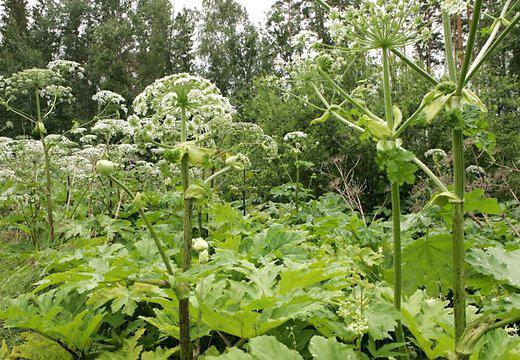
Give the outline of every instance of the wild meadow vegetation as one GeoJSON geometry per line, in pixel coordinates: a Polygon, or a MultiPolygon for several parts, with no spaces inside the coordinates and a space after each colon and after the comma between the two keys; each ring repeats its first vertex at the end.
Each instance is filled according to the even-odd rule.
{"type": "Polygon", "coordinates": [[[520,359],[520,161],[520,90],[519,1],[390,0],[386,1],[275,1],[261,29],[249,21],[245,9],[233,0],[204,0],[202,10],[173,11],[169,1],[38,1],[30,17],[24,0],[4,0],[0,65],[0,359],[338,360],[343,359],[520,359]]]}

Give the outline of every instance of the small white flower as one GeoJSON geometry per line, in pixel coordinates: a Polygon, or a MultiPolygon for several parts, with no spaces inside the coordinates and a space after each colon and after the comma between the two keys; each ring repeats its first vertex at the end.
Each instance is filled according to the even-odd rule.
{"type": "MultiPolygon", "coordinates": [[[[85,158],[89,160],[92,164],[95,164],[98,159],[99,161],[99,159],[104,152],[104,147],[102,146],[88,146],[88,145],[74,152],[74,155],[80,156],[85,158]]],[[[84,137],[90,136],[92,135],[87,135],[84,137]]]]}
{"type": "Polygon", "coordinates": [[[308,135],[306,133],[299,131],[294,131],[296,132],[291,132],[286,134],[283,139],[283,140],[287,142],[303,140],[303,139],[307,138],[308,135]]]}
{"type": "Polygon", "coordinates": [[[84,144],[91,144],[96,141],[97,137],[97,136],[92,134],[88,134],[84,136],[82,136],[79,140],[80,142],[84,144]]]}
{"type": "Polygon", "coordinates": [[[119,108],[126,113],[127,111],[126,104],[125,106],[126,101],[123,96],[117,93],[111,91],[105,90],[101,90],[92,96],[92,99],[97,102],[100,107],[104,107],[106,106],[113,105],[119,108]]]}
{"type": "Polygon", "coordinates": [[[46,68],[56,72],[61,75],[65,75],[66,74],[70,75],[75,74],[80,77],[82,77],[85,70],[79,63],[73,61],[63,60],[56,60],[48,63],[46,68]]]}
{"type": "Polygon", "coordinates": [[[485,170],[481,167],[475,165],[471,165],[466,168],[466,172],[469,173],[476,175],[476,176],[485,175],[485,170]]]}
{"type": "Polygon", "coordinates": [[[118,135],[129,136],[133,136],[134,132],[134,128],[125,120],[119,119],[103,119],[96,122],[96,124],[92,127],[91,131],[94,133],[103,135],[107,137],[110,137],[118,135]]]}
{"type": "Polygon", "coordinates": [[[445,151],[441,149],[436,148],[426,151],[424,154],[425,157],[431,157],[434,159],[440,159],[446,157],[447,155],[445,151]]]}

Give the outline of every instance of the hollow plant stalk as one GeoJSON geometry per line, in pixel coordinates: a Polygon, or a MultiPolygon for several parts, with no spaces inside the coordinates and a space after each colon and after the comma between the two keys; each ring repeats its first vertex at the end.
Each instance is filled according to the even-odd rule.
{"type": "Polygon", "coordinates": [[[295,158],[296,174],[295,193],[295,199],[296,213],[300,212],[299,211],[300,206],[299,205],[299,187],[300,173],[299,156],[298,151],[300,150],[297,150],[295,154],[295,158]]]}
{"type": "MultiPolygon", "coordinates": [[[[169,275],[174,276],[173,267],[172,269],[171,263],[158,236],[150,222],[145,212],[142,208],[139,208],[140,215],[149,231],[152,238],[158,250],[162,260],[164,264],[169,275]]],[[[109,179],[121,188],[131,199],[135,199],[136,195],[122,182],[118,179],[113,176],[114,175],[109,175],[109,179]]]]}
{"type": "Polygon", "coordinates": [[[47,144],[45,140],[45,131],[44,131],[38,127],[43,124],[41,111],[40,100],[40,91],[36,89],[35,95],[36,101],[36,105],[37,117],[38,123],[36,124],[38,131],[40,135],[40,139],[44,155],[45,171],[46,181],[45,185],[46,189],[45,193],[46,197],[46,204],[47,216],[49,227],[49,237],[52,242],[55,237],[55,229],[53,213],[52,188],[51,165],[49,149],[47,144]]]}
{"type": "Polygon", "coordinates": [[[247,198],[246,189],[246,169],[245,166],[242,172],[242,205],[243,215],[245,216],[247,212],[246,203],[246,196],[247,198]]]}
{"type": "MultiPolygon", "coordinates": [[[[456,199],[453,203],[452,236],[453,236],[453,268],[454,272],[453,276],[454,306],[455,347],[457,359],[464,359],[468,357],[458,352],[461,339],[466,328],[466,306],[464,276],[464,259],[465,255],[464,246],[464,194],[465,190],[464,157],[464,136],[462,130],[455,128],[452,133],[453,170],[454,182],[453,186],[456,199]]],[[[442,15],[445,39],[446,55],[446,59],[448,66],[450,80],[458,84],[455,96],[455,100],[459,97],[466,83],[466,79],[469,67],[471,61],[482,4],[482,0],[475,0],[473,8],[473,16],[466,46],[464,59],[459,76],[458,81],[453,55],[453,48],[451,42],[451,37],[450,18],[444,11],[442,15]]]]}
{"type": "MultiPolygon", "coordinates": [[[[464,268],[464,251],[463,247],[464,239],[464,162],[463,135],[460,130],[454,129],[452,132],[452,140],[454,187],[454,193],[457,199],[453,204],[452,232],[453,254],[453,268],[454,316],[455,338],[455,347],[457,348],[459,341],[466,326],[465,305],[464,268]]],[[[442,12],[445,41],[445,50],[446,60],[450,81],[457,83],[457,74],[454,59],[450,19],[449,14],[442,12]]]]}
{"type": "MultiPolygon", "coordinates": [[[[391,189],[392,214],[394,255],[394,308],[399,312],[401,308],[402,286],[401,248],[401,230],[400,217],[401,215],[400,206],[399,185],[395,182],[391,182],[391,189]]],[[[385,116],[389,129],[394,129],[394,123],[391,92],[390,81],[390,69],[388,55],[388,49],[382,48],[383,72],[383,84],[385,111],[385,116]]],[[[401,343],[405,343],[403,328],[400,320],[395,329],[397,341],[401,343]]],[[[403,360],[409,358],[406,345],[403,345],[401,349],[402,355],[399,357],[403,360]]]]}
{"type": "MultiPolygon", "coordinates": [[[[184,283],[179,286],[179,319],[180,341],[180,356],[181,360],[192,360],[193,356],[191,348],[190,331],[190,320],[189,305],[190,289],[189,284],[184,283]]],[[[184,272],[188,271],[191,266],[192,218],[192,209],[193,205],[191,199],[184,197],[183,235],[182,258],[181,270],[184,272]]],[[[183,194],[185,194],[190,184],[189,173],[189,158],[187,153],[181,158],[181,169],[183,190],[183,194]]],[[[187,121],[186,108],[181,108],[181,143],[187,142],[187,132],[186,134],[187,121]]]]}

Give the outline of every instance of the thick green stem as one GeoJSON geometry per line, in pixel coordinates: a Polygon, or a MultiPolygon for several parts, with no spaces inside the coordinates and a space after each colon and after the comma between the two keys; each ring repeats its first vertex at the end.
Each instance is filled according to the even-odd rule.
{"type": "Polygon", "coordinates": [[[49,227],[49,236],[51,241],[53,241],[55,237],[55,230],[53,212],[52,189],[51,164],[49,149],[46,143],[45,138],[45,131],[42,129],[40,129],[40,125],[44,126],[43,125],[41,113],[40,100],[40,93],[37,89],[35,93],[36,101],[36,107],[38,122],[36,126],[39,132],[44,155],[45,168],[46,184],[46,199],[47,215],[49,227]]]}
{"type": "Polygon", "coordinates": [[[429,82],[434,85],[438,85],[438,81],[431,75],[426,71],[409,59],[402,53],[396,49],[391,49],[392,52],[415,71],[423,77],[429,82]]]}
{"type": "MultiPolygon", "coordinates": [[[[165,266],[169,275],[174,275],[173,269],[160,240],[156,233],[147,216],[144,210],[140,207],[139,212],[141,217],[145,223],[145,225],[149,231],[156,246],[159,252],[165,266]]],[[[109,175],[110,180],[119,186],[131,199],[135,199],[135,194],[123,183],[118,179],[111,175],[109,175]]]]}
{"type": "MultiPolygon", "coordinates": [[[[401,272],[401,237],[400,214],[400,208],[399,185],[396,183],[391,183],[392,213],[394,253],[394,307],[399,312],[401,308],[401,289],[402,285],[401,272]]],[[[385,116],[388,128],[394,129],[394,122],[390,81],[390,69],[388,57],[388,49],[382,48],[383,70],[383,87],[385,110],[385,116]]],[[[405,342],[402,324],[399,321],[395,330],[397,341],[403,343],[405,342]]],[[[405,355],[399,356],[403,360],[409,358],[406,345],[402,345],[401,352],[405,355]]]]}
{"type": "MultiPolygon", "coordinates": [[[[216,178],[225,173],[233,169],[229,166],[227,166],[216,172],[214,173],[206,179],[203,181],[207,184],[209,184],[213,182],[216,178]]],[[[189,184],[188,185],[189,187],[189,184]]]]}
{"type": "MultiPolygon", "coordinates": [[[[453,266],[454,316],[455,338],[455,349],[457,349],[460,339],[466,327],[464,273],[464,209],[463,205],[464,197],[464,160],[463,135],[460,130],[452,130],[452,137],[453,166],[454,182],[454,193],[458,200],[453,203],[452,235],[453,239],[453,266]]],[[[445,41],[446,61],[448,65],[450,80],[456,82],[456,75],[451,38],[451,34],[450,19],[446,12],[443,12],[443,22],[445,41]]],[[[457,358],[464,359],[463,355],[457,354],[457,358]]]]}
{"type": "MultiPolygon", "coordinates": [[[[394,308],[399,311],[401,310],[402,284],[401,253],[401,229],[400,218],[401,214],[400,207],[400,202],[399,187],[397,183],[392,183],[391,187],[392,209],[393,231],[394,261],[393,265],[394,269],[394,308]]],[[[405,339],[402,325],[399,320],[395,330],[397,342],[405,343],[405,339]]],[[[403,353],[407,354],[407,350],[404,344],[402,348],[403,353]]],[[[407,359],[409,355],[403,355],[400,359],[407,359]]]]}
{"type": "Polygon", "coordinates": [[[414,121],[418,119],[423,113],[423,111],[426,106],[425,104],[422,104],[408,119],[403,122],[399,128],[395,131],[394,136],[395,139],[399,138],[401,134],[408,126],[412,125],[414,121]]]}
{"type": "Polygon", "coordinates": [[[425,173],[434,183],[442,192],[449,192],[448,188],[445,185],[430,169],[429,167],[416,157],[412,160],[421,170],[423,170],[425,173]]]}
{"type": "Polygon", "coordinates": [[[390,69],[388,55],[388,51],[385,47],[382,51],[383,73],[383,83],[384,97],[385,113],[385,117],[389,129],[394,129],[394,119],[393,115],[392,102],[390,80],[390,69]]]}
{"type": "Polygon", "coordinates": [[[465,84],[466,78],[472,57],[476,34],[479,22],[482,4],[482,0],[475,0],[473,11],[473,15],[472,20],[465,51],[464,61],[461,69],[456,95],[459,96],[465,84]]]}
{"type": "Polygon", "coordinates": [[[246,171],[245,166],[242,172],[242,181],[243,179],[242,188],[242,205],[243,215],[245,216],[247,211],[246,210],[246,171]]]}
{"type": "Polygon", "coordinates": [[[464,150],[463,146],[464,139],[461,130],[454,130],[452,135],[453,149],[454,187],[454,192],[457,198],[453,205],[453,220],[452,225],[453,247],[454,285],[454,311],[455,339],[456,347],[466,327],[464,272],[464,181],[464,150]]]}
{"type": "MultiPolygon", "coordinates": [[[[180,341],[180,356],[181,360],[191,360],[193,356],[191,348],[190,331],[190,319],[189,306],[190,288],[188,283],[180,284],[181,291],[179,293],[183,295],[179,298],[179,319],[180,341]]],[[[184,197],[183,239],[182,256],[182,262],[181,267],[183,272],[189,271],[191,265],[192,219],[192,200],[188,198],[184,197]]],[[[189,159],[188,154],[184,154],[181,160],[181,167],[183,190],[183,194],[186,192],[190,184],[189,173],[189,159]]],[[[187,138],[186,130],[187,122],[186,110],[182,107],[181,116],[181,143],[186,142],[187,138]]]]}
{"type": "MultiPolygon", "coordinates": [[[[501,19],[505,17],[508,7],[510,6],[511,0],[507,0],[501,12],[499,17],[494,20],[491,26],[491,33],[488,39],[475,58],[473,63],[470,68],[468,72],[468,77],[474,71],[476,66],[483,60],[484,56],[492,44],[500,29],[502,23],[501,19]]],[[[467,84],[467,77],[466,82],[467,84]]]]}
{"type": "Polygon", "coordinates": [[[445,53],[446,61],[448,69],[448,73],[450,81],[455,82],[457,81],[457,73],[454,59],[452,37],[450,21],[450,15],[445,11],[443,11],[442,14],[443,25],[445,45],[445,53]]]}
{"type": "Polygon", "coordinates": [[[295,161],[296,169],[296,175],[295,194],[295,199],[296,211],[298,214],[299,210],[299,182],[300,176],[299,157],[297,152],[295,155],[296,163],[295,161]]]}
{"type": "MultiPolygon", "coordinates": [[[[327,82],[337,91],[351,104],[357,109],[371,118],[377,121],[382,120],[378,116],[371,112],[367,107],[360,104],[357,100],[352,97],[339,85],[323,70],[320,68],[318,68],[318,71],[327,82]]],[[[319,95],[320,93],[315,84],[312,84],[315,90],[319,95]]],[[[325,101],[325,105],[329,108],[328,102],[325,101]]],[[[322,96],[318,95],[322,101],[323,101],[322,96]]]]}
{"type": "Polygon", "coordinates": [[[482,55],[479,54],[475,60],[466,77],[465,84],[467,84],[477,73],[479,69],[482,65],[502,42],[506,37],[515,27],[520,21],[520,14],[517,14],[511,22],[502,32],[496,39],[482,55]]]}

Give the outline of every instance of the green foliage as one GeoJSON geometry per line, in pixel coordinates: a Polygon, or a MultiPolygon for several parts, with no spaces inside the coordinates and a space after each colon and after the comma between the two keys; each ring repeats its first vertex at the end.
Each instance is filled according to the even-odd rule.
{"type": "Polygon", "coordinates": [[[435,359],[441,357],[445,357],[449,358],[454,356],[454,342],[452,328],[452,309],[447,307],[449,301],[443,301],[433,298],[427,300],[424,292],[418,290],[415,294],[410,297],[403,305],[403,311],[404,323],[414,336],[414,341],[425,353],[428,359],[435,359]]]}
{"type": "Polygon", "coordinates": [[[67,360],[72,359],[71,355],[63,348],[55,342],[37,333],[27,331],[19,335],[23,341],[20,345],[15,345],[12,349],[8,349],[4,342],[5,347],[0,351],[0,359],[18,358],[36,360],[67,360]]]}
{"type": "Polygon", "coordinates": [[[392,183],[396,183],[399,185],[403,185],[404,183],[413,184],[415,181],[415,173],[418,169],[416,165],[411,162],[416,157],[413,153],[393,144],[387,145],[385,140],[381,140],[378,144],[378,149],[376,161],[380,168],[386,171],[388,178],[392,183]]]}
{"type": "Polygon", "coordinates": [[[103,321],[103,314],[82,310],[82,299],[66,291],[60,290],[52,290],[44,294],[38,296],[30,294],[23,295],[13,301],[8,309],[0,312],[0,319],[4,320],[5,326],[31,330],[45,335],[54,341],[63,343],[78,353],[88,352],[93,342],[97,331],[103,321]]]}
{"type": "MultiPolygon", "coordinates": [[[[497,47],[493,65],[472,81],[474,92],[443,81],[422,98],[436,78],[416,79],[424,56],[427,70],[438,76],[436,39],[418,45],[420,56],[409,59],[414,69],[402,69],[390,51],[391,71],[383,70],[393,89],[380,82],[379,58],[349,50],[408,47],[427,34],[417,32],[427,24],[435,29],[437,9],[424,8],[423,1],[409,3],[332,0],[333,13],[328,22],[326,11],[313,1],[274,1],[264,31],[249,21],[246,10],[234,0],[205,0],[201,11],[173,8],[168,0],[83,1],[38,0],[29,15],[26,0],[5,1],[0,31],[0,96],[7,111],[17,110],[14,130],[3,124],[15,115],[0,113],[0,133],[41,135],[41,144],[28,138],[0,138],[0,278],[0,333],[3,339],[0,358],[55,359],[166,359],[178,356],[180,335],[179,299],[188,299],[191,316],[189,330],[195,352],[202,359],[334,359],[399,358],[405,349],[418,358],[454,358],[453,304],[458,304],[451,283],[453,243],[449,231],[454,204],[460,201],[445,185],[428,207],[408,194],[422,194],[423,199],[436,192],[430,181],[449,184],[453,177],[447,166],[460,151],[435,160],[435,174],[426,182],[417,172],[425,167],[415,158],[430,148],[449,149],[446,132],[462,130],[469,162],[486,170],[467,176],[464,226],[466,251],[468,344],[458,345],[474,359],[520,359],[518,335],[515,326],[492,330],[477,340],[473,325],[514,323],[519,313],[518,228],[520,217],[517,201],[501,201],[516,196],[518,145],[517,47],[514,42],[497,47]],[[387,181],[402,186],[402,220],[404,302],[401,311],[396,310],[391,287],[396,252],[390,240],[395,224],[389,221],[387,181]],[[72,82],[66,67],[81,69],[76,63],[59,61],[42,70],[44,63],[59,56],[83,63],[86,80],[72,82]],[[184,188],[179,167],[183,156],[196,166],[182,175],[199,178],[184,188]],[[48,199],[54,200],[55,232],[45,214],[48,199]],[[98,170],[114,177],[98,176],[94,165],[109,161],[121,165],[98,170]],[[127,102],[143,91],[134,103],[134,114],[125,119],[127,102]],[[194,217],[187,218],[187,204],[194,204],[194,217]],[[216,85],[187,71],[195,71],[212,79],[216,85]],[[107,106],[104,96],[109,93],[116,101],[107,106]],[[183,235],[198,234],[192,245],[183,235]],[[408,5],[422,14],[411,18],[408,5]],[[349,46],[348,53],[338,52],[335,46],[349,46]],[[402,322],[405,338],[394,331],[402,322]],[[126,192],[116,185],[115,178],[130,189],[126,192]],[[91,95],[98,89],[119,91],[122,96],[108,91],[91,95]],[[42,109],[34,112],[35,100],[41,100],[42,109]],[[390,126],[378,117],[386,111],[386,116],[390,126]],[[42,114],[46,123],[31,118],[42,114]],[[189,126],[179,129],[179,118],[189,126]],[[312,47],[313,38],[324,42],[312,47]],[[225,178],[216,176],[233,169],[225,178]],[[415,132],[403,132],[413,124],[415,132]]],[[[486,14],[493,14],[497,4],[486,4],[486,14]]]]}
{"type": "Polygon", "coordinates": [[[353,350],[349,346],[342,344],[338,342],[334,339],[329,339],[319,336],[314,336],[310,341],[309,346],[309,350],[314,358],[318,359],[329,360],[339,360],[351,357],[354,358],[357,356],[353,350]]]}
{"type": "Polygon", "coordinates": [[[496,329],[488,333],[481,339],[477,345],[474,354],[469,358],[472,360],[497,359],[512,359],[510,360],[520,359],[520,338],[517,336],[510,336],[505,329],[496,329]]]}
{"type": "MultiPolygon", "coordinates": [[[[277,358],[286,359],[303,360],[303,357],[295,351],[282,344],[274,336],[260,336],[251,340],[248,346],[250,350],[246,353],[237,349],[231,349],[226,353],[219,356],[207,356],[203,358],[206,360],[269,360],[277,358]]],[[[340,343],[333,339],[329,339],[319,336],[314,336],[309,343],[309,350],[313,359],[328,360],[340,360],[349,358],[356,359],[358,354],[349,346],[340,343]]]]}
{"type": "Polygon", "coordinates": [[[519,288],[520,284],[519,261],[520,249],[510,251],[500,246],[483,249],[471,249],[468,255],[468,263],[478,272],[482,274],[492,276],[496,281],[519,288]]]}
{"type": "Polygon", "coordinates": [[[496,145],[496,136],[489,131],[489,125],[485,116],[486,112],[484,112],[475,105],[469,105],[465,104],[462,109],[456,109],[451,112],[449,116],[452,127],[463,131],[464,135],[472,139],[474,144],[480,151],[484,151],[492,157],[493,152],[496,145]]]}
{"type": "Polygon", "coordinates": [[[435,234],[437,235],[426,236],[413,241],[403,249],[403,276],[407,279],[403,286],[403,291],[407,294],[411,295],[419,288],[424,288],[429,295],[433,296],[442,293],[447,294],[451,286],[452,252],[452,240],[450,234],[435,234]]]}

